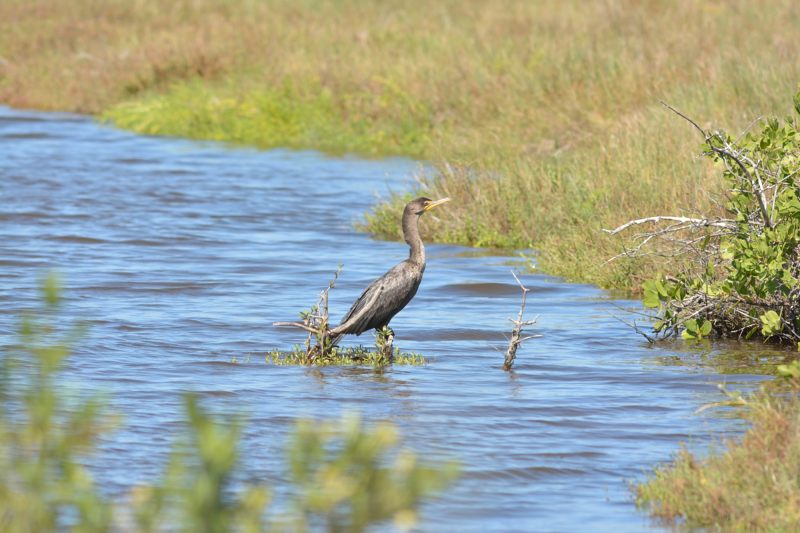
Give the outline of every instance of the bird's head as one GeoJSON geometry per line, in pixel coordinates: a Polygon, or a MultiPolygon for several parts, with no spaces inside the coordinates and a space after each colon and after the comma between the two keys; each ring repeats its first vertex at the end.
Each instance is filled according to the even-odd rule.
{"type": "Polygon", "coordinates": [[[421,215],[430,210],[451,200],[448,197],[437,200],[432,200],[425,197],[420,197],[408,203],[405,208],[406,213],[412,213],[417,215],[421,215]]]}

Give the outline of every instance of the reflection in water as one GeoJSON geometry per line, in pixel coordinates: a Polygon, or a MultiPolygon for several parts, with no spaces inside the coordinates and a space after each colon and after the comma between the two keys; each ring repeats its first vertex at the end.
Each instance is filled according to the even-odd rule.
{"type": "Polygon", "coordinates": [[[706,339],[691,342],[669,341],[660,341],[664,346],[681,349],[679,354],[660,356],[643,361],[644,364],[660,364],[666,366],[679,366],[704,371],[709,369],[719,374],[746,374],[775,375],[777,365],[786,364],[796,359],[796,351],[791,347],[765,344],[761,346],[732,340],[724,340],[711,342],[706,339]]]}
{"type": "MultiPolygon", "coordinates": [[[[422,530],[495,531],[642,530],[651,526],[634,508],[626,484],[657,462],[666,460],[683,439],[704,447],[709,438],[742,430],[741,422],[718,416],[713,409],[696,416],[697,407],[723,398],[715,383],[749,387],[760,380],[749,369],[754,360],[767,366],[782,362],[785,355],[753,345],[715,345],[699,349],[680,342],[650,346],[613,317],[612,305],[639,307],[586,285],[572,285],[541,275],[525,276],[531,314],[541,315],[534,331],[544,336],[522,346],[512,374],[501,371],[503,336],[519,306],[519,289],[509,273],[508,258],[457,246],[430,245],[427,271],[417,297],[392,321],[398,347],[426,355],[428,366],[386,369],[301,368],[266,365],[265,352],[302,342],[303,334],[270,327],[271,322],[292,319],[313,301],[339,262],[345,266],[331,300],[331,316],[342,316],[366,284],[408,255],[405,244],[375,241],[352,230],[353,221],[374,202],[374,194],[400,187],[416,165],[406,160],[365,161],[300,152],[233,149],[218,144],[136,136],[100,126],[82,117],[0,110],[0,344],[9,344],[20,312],[33,306],[41,270],[55,267],[65,276],[68,313],[91,321],[91,333],[70,365],[66,379],[112,394],[114,407],[124,414],[126,424],[104,444],[105,453],[93,458],[101,485],[116,495],[160,472],[182,417],[181,393],[196,390],[212,411],[247,414],[248,424],[242,443],[247,475],[280,486],[283,479],[282,448],[287,429],[298,416],[337,417],[342,411],[360,410],[368,420],[392,419],[400,424],[406,443],[429,457],[458,457],[465,473],[456,488],[426,508],[422,530]]],[[[372,343],[367,333],[346,343],[372,343]]]]}

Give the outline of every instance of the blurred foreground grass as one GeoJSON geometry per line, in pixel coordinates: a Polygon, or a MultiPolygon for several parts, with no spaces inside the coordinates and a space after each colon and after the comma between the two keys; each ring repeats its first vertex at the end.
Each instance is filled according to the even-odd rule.
{"type": "MultiPolygon", "coordinates": [[[[161,531],[221,532],[302,531],[323,527],[331,531],[362,531],[371,525],[389,522],[401,529],[413,528],[421,502],[448,486],[458,473],[455,464],[437,465],[421,463],[413,453],[401,447],[396,427],[388,422],[367,426],[356,416],[346,416],[340,421],[298,421],[287,444],[287,474],[292,486],[288,508],[277,512],[269,508],[271,490],[263,484],[234,485],[233,477],[241,467],[237,448],[242,422],[223,423],[208,414],[194,395],[185,396],[187,432],[177,444],[161,481],[132,489],[128,503],[121,504],[104,495],[86,462],[99,443],[122,421],[109,412],[101,398],[66,393],[58,375],[82,329],[67,329],[59,320],[59,292],[57,280],[51,276],[45,284],[43,308],[23,318],[19,345],[0,355],[0,531],[15,533],[43,532],[70,529],[87,532],[119,530],[148,532],[161,531]]],[[[247,478],[258,479],[258,474],[250,471],[247,478]]]]}
{"type": "MultiPolygon", "coordinates": [[[[631,287],[659,267],[651,260],[604,262],[620,251],[620,244],[599,231],[640,215],[711,209],[708,193],[720,191],[721,180],[694,156],[700,141],[685,123],[660,108],[658,99],[667,100],[704,124],[712,117],[733,133],[760,115],[783,115],[800,76],[800,11],[793,0],[746,1],[612,0],[606,2],[497,0],[373,2],[357,0],[288,1],[210,0],[72,0],[4,0],[0,7],[0,101],[18,106],[91,112],[138,132],[365,154],[404,154],[433,161],[440,173],[426,178],[423,188],[430,196],[453,196],[454,201],[425,227],[436,240],[478,245],[538,249],[537,262],[549,272],[606,286],[631,287]]],[[[402,194],[381,205],[367,218],[366,229],[382,237],[398,238],[402,194]]]]}

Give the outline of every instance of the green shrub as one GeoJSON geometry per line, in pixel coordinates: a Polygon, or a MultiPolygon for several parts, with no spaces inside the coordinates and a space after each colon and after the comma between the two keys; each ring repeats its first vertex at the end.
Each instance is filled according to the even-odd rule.
{"type": "MultiPolygon", "coordinates": [[[[692,123],[704,135],[704,155],[711,158],[720,169],[727,193],[718,202],[720,214],[695,217],[673,216],[653,217],[632,222],[636,225],[655,224],[656,228],[638,235],[639,242],[630,254],[653,253],[679,259],[671,265],[682,265],[682,271],[647,281],[643,286],[643,304],[657,312],[656,331],[666,336],[679,334],[690,340],[713,335],[749,338],[753,336],[796,343],[800,340],[800,152],[800,136],[797,116],[788,116],[784,120],[768,119],[756,132],[749,132],[736,139],[722,132],[707,132],[692,123]]],[[[795,98],[795,109],[800,116],[800,92],[795,98]]]]}

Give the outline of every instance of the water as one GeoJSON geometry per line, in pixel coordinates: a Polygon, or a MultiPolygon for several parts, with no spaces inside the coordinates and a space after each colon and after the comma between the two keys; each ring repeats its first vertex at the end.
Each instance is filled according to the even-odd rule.
{"type": "MultiPolygon", "coordinates": [[[[143,137],[101,126],[85,117],[0,110],[0,344],[12,343],[19,313],[36,305],[38,280],[47,269],[56,268],[65,279],[67,315],[90,320],[91,332],[70,362],[65,377],[71,387],[108,392],[126,425],[103,442],[103,453],[94,459],[98,480],[107,492],[121,497],[133,484],[151,481],[161,471],[182,416],[181,393],[195,390],[215,412],[246,413],[249,421],[242,444],[247,477],[280,486],[284,476],[280,460],[288,428],[300,416],[332,417],[356,409],[369,421],[389,419],[399,424],[406,443],[430,458],[457,457],[464,468],[460,482],[440,499],[425,506],[421,531],[638,531],[657,527],[634,508],[628,485],[688,440],[701,451],[710,440],[743,430],[741,422],[716,410],[695,414],[697,407],[722,398],[716,383],[750,386],[760,378],[740,373],[740,366],[763,355],[739,346],[733,356],[719,348],[682,355],[687,364],[671,364],[681,344],[652,348],[613,316],[625,315],[614,306],[638,309],[636,302],[616,300],[593,286],[568,284],[544,275],[522,276],[532,291],[528,308],[541,316],[534,332],[544,335],[522,346],[513,373],[501,370],[503,335],[517,311],[520,293],[509,271],[508,258],[458,246],[429,245],[427,273],[415,300],[392,321],[399,348],[426,354],[428,366],[392,368],[382,373],[362,368],[312,369],[266,365],[264,352],[303,341],[301,331],[272,328],[272,321],[295,319],[298,311],[313,303],[339,263],[345,266],[331,302],[333,316],[341,317],[363,287],[408,254],[404,243],[376,241],[352,228],[377,195],[406,186],[417,164],[403,159],[371,161],[284,150],[264,152],[181,140],[143,137]]],[[[368,334],[350,343],[373,341],[368,334]]]]}

